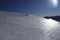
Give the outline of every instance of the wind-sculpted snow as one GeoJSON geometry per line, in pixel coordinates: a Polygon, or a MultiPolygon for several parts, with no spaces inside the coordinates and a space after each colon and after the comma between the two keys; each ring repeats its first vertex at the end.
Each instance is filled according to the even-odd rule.
{"type": "Polygon", "coordinates": [[[0,15],[0,40],[60,40],[60,26],[59,22],[57,22],[51,19],[47,19],[40,17],[29,15],[27,16],[22,14],[18,15],[14,15],[10,14],[12,15],[0,15]]]}

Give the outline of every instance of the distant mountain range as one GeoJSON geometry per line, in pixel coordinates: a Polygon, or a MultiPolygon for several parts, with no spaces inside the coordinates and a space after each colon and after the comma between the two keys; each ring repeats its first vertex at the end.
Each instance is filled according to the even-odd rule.
{"type": "Polygon", "coordinates": [[[46,16],[43,18],[52,19],[60,22],[60,16],[46,16]]]}

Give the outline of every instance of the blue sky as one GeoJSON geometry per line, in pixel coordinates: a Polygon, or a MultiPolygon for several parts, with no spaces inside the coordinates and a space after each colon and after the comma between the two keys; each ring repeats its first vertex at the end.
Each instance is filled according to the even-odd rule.
{"type": "Polygon", "coordinates": [[[22,13],[31,14],[39,16],[47,16],[60,15],[60,1],[58,0],[52,0],[54,1],[46,0],[0,0],[0,11],[15,12],[18,13],[22,13]],[[56,5],[53,4],[57,3],[56,4],[56,5]],[[55,2],[56,1],[58,2],[55,2]]]}

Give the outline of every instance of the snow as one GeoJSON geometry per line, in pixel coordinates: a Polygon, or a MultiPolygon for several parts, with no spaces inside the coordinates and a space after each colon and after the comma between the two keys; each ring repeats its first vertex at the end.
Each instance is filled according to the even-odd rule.
{"type": "MultiPolygon", "coordinates": [[[[26,16],[25,14],[7,14],[9,15],[5,14],[5,15],[1,13],[3,15],[0,15],[0,40],[60,40],[60,23],[51,19],[49,19],[49,20],[42,17],[39,17],[31,15],[26,16]]],[[[6,12],[5,11],[5,13],[6,13],[6,12]]]]}

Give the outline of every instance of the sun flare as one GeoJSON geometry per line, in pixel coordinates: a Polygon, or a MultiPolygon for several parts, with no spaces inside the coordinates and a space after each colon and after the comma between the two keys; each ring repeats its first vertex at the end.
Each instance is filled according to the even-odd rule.
{"type": "Polygon", "coordinates": [[[58,0],[48,0],[50,1],[50,5],[54,7],[57,7],[58,5],[58,0]]]}

